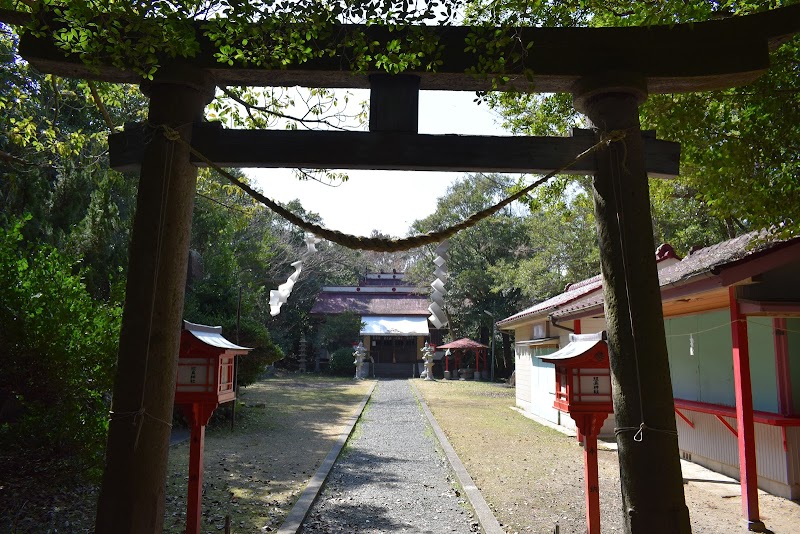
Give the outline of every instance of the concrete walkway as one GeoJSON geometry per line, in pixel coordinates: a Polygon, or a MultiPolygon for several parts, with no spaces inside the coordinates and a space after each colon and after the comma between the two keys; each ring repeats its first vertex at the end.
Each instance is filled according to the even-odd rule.
{"type": "MultiPolygon", "coordinates": [[[[306,534],[359,533],[371,534],[401,532],[426,534],[484,532],[491,534],[502,531],[452,449],[434,421],[431,427],[423,402],[415,396],[411,383],[406,380],[386,380],[378,383],[355,431],[327,477],[324,488],[309,509],[301,511],[292,510],[292,515],[304,517],[298,531],[306,534]]],[[[285,523],[279,532],[289,532],[285,523]]]]}

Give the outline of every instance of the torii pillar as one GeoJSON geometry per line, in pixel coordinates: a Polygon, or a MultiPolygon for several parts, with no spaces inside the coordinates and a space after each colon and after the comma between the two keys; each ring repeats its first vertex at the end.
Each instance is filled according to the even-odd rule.
{"type": "Polygon", "coordinates": [[[639,106],[648,96],[644,77],[623,73],[580,78],[573,89],[574,104],[577,110],[587,115],[597,129],[597,139],[613,131],[624,131],[624,137],[596,153],[596,172],[592,181],[603,280],[614,410],[616,418],[623,506],[627,533],[678,534],[691,533],[688,509],[685,504],[659,283],[655,261],[648,183],[639,119],[639,106]],[[642,422],[649,427],[639,432],[642,422]]]}
{"type": "MultiPolygon", "coordinates": [[[[128,273],[104,476],[100,493],[95,527],[97,534],[160,533],[163,527],[165,481],[180,339],[191,225],[198,168],[191,164],[187,146],[166,138],[163,131],[154,129],[146,149],[141,169],[135,217],[130,247],[128,273]]],[[[191,141],[192,124],[201,119],[205,105],[213,99],[215,86],[211,76],[201,70],[181,64],[160,68],[155,80],[142,85],[143,92],[151,98],[148,119],[151,125],[167,125],[178,131],[184,140],[191,141]]]]}

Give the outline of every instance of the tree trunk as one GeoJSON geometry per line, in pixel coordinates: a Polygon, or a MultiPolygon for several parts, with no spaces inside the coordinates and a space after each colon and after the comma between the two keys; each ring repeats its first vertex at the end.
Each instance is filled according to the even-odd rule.
{"type": "Polygon", "coordinates": [[[674,411],[674,405],[657,272],[644,153],[639,123],[638,104],[646,95],[637,83],[606,86],[587,79],[575,99],[576,108],[586,114],[599,130],[598,136],[622,129],[626,136],[596,153],[597,171],[593,181],[595,210],[601,259],[614,405],[617,428],[621,485],[627,533],[670,534],[691,532],[688,510],[685,504],[674,411]]]}
{"type": "MultiPolygon", "coordinates": [[[[163,524],[165,481],[185,287],[192,214],[197,171],[190,163],[188,149],[182,144],[166,139],[163,131],[154,129],[142,163],[130,253],[127,283],[104,474],[99,499],[96,521],[96,534],[161,533],[163,524]]],[[[214,85],[207,74],[178,65],[160,70],[157,80],[141,88],[150,96],[149,121],[152,125],[168,125],[178,130],[184,140],[191,140],[192,122],[202,119],[203,108],[213,96],[214,85]]]]}
{"type": "Polygon", "coordinates": [[[511,340],[511,336],[506,332],[501,332],[502,340],[502,358],[503,366],[506,370],[505,375],[510,377],[510,373],[513,369],[514,365],[513,346],[511,340]]]}

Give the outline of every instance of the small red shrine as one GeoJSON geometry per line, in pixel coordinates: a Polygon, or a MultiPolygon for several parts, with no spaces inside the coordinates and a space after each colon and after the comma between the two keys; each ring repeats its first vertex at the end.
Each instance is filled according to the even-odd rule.
{"type": "Polygon", "coordinates": [[[222,328],[196,324],[185,321],[181,336],[176,384],[175,403],[184,415],[191,427],[188,494],[187,499],[187,534],[199,534],[202,492],[204,433],[207,424],[216,407],[220,404],[234,400],[236,395],[234,369],[236,355],[246,355],[252,349],[233,344],[222,336],[222,328]]]}
{"type": "Polygon", "coordinates": [[[449,362],[450,358],[445,356],[444,360],[445,366],[445,371],[450,372],[452,377],[456,378],[461,364],[461,357],[468,351],[473,351],[475,355],[475,375],[476,379],[482,377],[489,378],[490,374],[487,362],[487,352],[489,347],[468,338],[463,338],[436,347],[437,350],[451,350],[454,360],[454,370],[450,370],[449,362]]]}
{"type": "Polygon", "coordinates": [[[611,413],[613,409],[612,404],[608,349],[603,332],[594,334],[571,334],[569,344],[557,352],[539,357],[545,362],[554,364],[556,369],[556,395],[554,407],[563,412],[571,414],[584,413],[611,413]]]}
{"type": "Polygon", "coordinates": [[[613,411],[608,349],[604,332],[594,334],[570,334],[570,343],[554,353],[539,357],[542,361],[554,364],[556,369],[555,408],[570,415],[575,422],[584,446],[587,534],[600,534],[599,483],[597,460],[597,437],[607,415],[613,411]]]}

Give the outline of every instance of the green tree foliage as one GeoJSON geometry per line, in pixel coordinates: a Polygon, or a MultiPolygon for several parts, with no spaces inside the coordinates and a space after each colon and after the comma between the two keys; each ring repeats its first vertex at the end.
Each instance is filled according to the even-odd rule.
{"type": "Polygon", "coordinates": [[[5,447],[13,443],[45,448],[57,456],[69,456],[84,467],[98,467],[106,434],[111,385],[121,317],[121,307],[99,303],[91,297],[79,274],[74,274],[75,262],[50,246],[40,245],[35,249],[24,240],[22,222],[14,222],[0,231],[0,318],[0,349],[3,354],[0,376],[0,402],[14,408],[11,421],[3,424],[0,435],[5,447]]]}
{"type": "MultiPolygon", "coordinates": [[[[449,278],[446,284],[450,334],[453,339],[466,336],[476,337],[481,329],[490,325],[490,319],[483,311],[491,311],[498,319],[518,311],[525,300],[519,287],[498,278],[498,270],[492,267],[516,262],[527,255],[528,240],[522,224],[525,214],[525,207],[511,205],[497,214],[458,234],[450,239],[449,259],[447,263],[449,278]]],[[[436,212],[424,219],[413,223],[413,232],[426,232],[444,228],[462,220],[506,196],[513,183],[511,179],[497,175],[470,175],[451,185],[446,195],[438,200],[436,212]]],[[[412,271],[415,280],[422,286],[427,286],[433,279],[433,252],[435,247],[431,246],[422,251],[412,271]]]]}
{"type": "Polygon", "coordinates": [[[185,302],[185,319],[196,323],[222,326],[225,337],[242,345],[255,348],[251,353],[239,359],[238,382],[244,386],[256,381],[267,365],[283,358],[284,353],[273,341],[266,324],[267,267],[274,258],[274,238],[270,230],[271,217],[250,198],[234,187],[221,182],[208,171],[202,171],[198,179],[198,197],[195,205],[191,247],[201,258],[203,269],[202,278],[190,280],[185,302]]]}
{"type": "Polygon", "coordinates": [[[89,64],[109,63],[117,67],[132,69],[148,79],[162,66],[177,58],[194,58],[203,49],[213,48],[213,59],[222,64],[281,68],[331,56],[343,56],[355,69],[400,72],[412,67],[433,68],[438,60],[438,44],[423,27],[404,37],[400,35],[385,42],[371,41],[360,31],[339,27],[341,23],[379,23],[393,26],[452,20],[460,3],[456,0],[434,0],[413,4],[400,0],[366,0],[351,2],[336,0],[298,0],[278,3],[268,0],[182,0],[138,3],[107,1],[73,0],[67,3],[33,3],[21,0],[5,0],[0,6],[35,15],[27,30],[33,33],[49,33],[59,48],[78,55],[89,64]]]}
{"type": "MultiPolygon", "coordinates": [[[[358,251],[353,260],[362,266],[361,275],[368,272],[373,273],[387,272],[388,273],[396,272],[401,273],[407,271],[413,262],[413,255],[407,251],[399,252],[358,251]]],[[[392,239],[390,235],[377,230],[373,230],[368,237],[375,238],[392,239]]]]}
{"type": "MultiPolygon", "coordinates": [[[[113,284],[120,280],[120,271],[127,264],[127,246],[136,190],[136,182],[108,169],[107,154],[108,127],[87,82],[63,79],[38,73],[16,55],[17,38],[7,27],[0,25],[0,162],[0,203],[3,207],[0,220],[2,226],[6,217],[17,218],[28,212],[33,216],[23,230],[27,238],[71,251],[82,263],[87,286],[93,295],[108,299],[113,284]]],[[[146,107],[142,96],[134,87],[99,83],[95,91],[114,123],[119,124],[139,118],[146,107]]]]}
{"type": "MultiPolygon", "coordinates": [[[[782,228],[787,235],[797,232],[800,223],[800,184],[797,147],[800,143],[800,78],[797,67],[800,62],[800,40],[796,37],[778,48],[771,56],[772,66],[769,72],[749,86],[705,93],[652,95],[641,109],[642,127],[655,129],[661,138],[678,141],[682,144],[682,173],[678,180],[657,186],[653,209],[663,221],[655,223],[656,236],[677,241],[678,248],[689,248],[693,245],[708,245],[754,228],[769,227],[782,228]],[[683,232],[678,228],[688,222],[689,229],[683,232]]],[[[568,0],[563,2],[483,2],[470,2],[468,18],[473,21],[527,25],[610,26],[661,24],[701,21],[748,14],[797,2],[776,0],[766,1],[736,0],[728,2],[689,1],[633,2],[568,0]]],[[[508,126],[516,132],[537,135],[567,132],[570,127],[583,125],[583,120],[572,108],[569,95],[506,94],[489,95],[489,102],[502,112],[508,126]]]]}
{"type": "Polygon", "coordinates": [[[321,347],[329,351],[334,351],[343,347],[350,347],[354,341],[359,339],[361,329],[363,325],[361,318],[358,314],[351,312],[345,312],[341,314],[326,316],[319,328],[318,333],[321,347]]]}
{"type": "MultiPolygon", "coordinates": [[[[588,178],[561,178],[536,190],[527,199],[530,212],[520,223],[527,235],[527,246],[519,259],[504,260],[491,267],[492,274],[505,285],[518,288],[522,294],[533,302],[544,300],[564,291],[565,286],[600,273],[600,264],[591,187],[588,178]]],[[[669,243],[680,254],[684,255],[697,245],[720,242],[727,235],[725,223],[710,214],[707,205],[680,185],[661,180],[651,180],[650,188],[653,228],[656,244],[669,243]]]]}
{"type": "Polygon", "coordinates": [[[518,288],[521,293],[531,301],[540,301],[562,292],[566,285],[593,276],[599,272],[599,251],[597,247],[596,232],[591,194],[582,187],[575,187],[570,190],[553,196],[553,190],[545,189],[535,191],[531,200],[531,213],[519,224],[526,237],[526,244],[518,258],[505,258],[490,268],[492,274],[505,285],[518,288]]]}
{"type": "MultiPolygon", "coordinates": [[[[243,345],[257,348],[249,356],[240,359],[242,369],[253,369],[247,375],[250,382],[262,372],[265,365],[298,354],[301,336],[312,340],[313,321],[309,313],[323,285],[354,284],[365,264],[360,254],[324,242],[317,245],[318,252],[305,258],[301,275],[293,289],[288,303],[283,306],[277,316],[270,316],[269,292],[283,283],[295,271],[291,264],[303,257],[307,251],[304,233],[276,216],[215,173],[203,170],[198,177],[198,196],[195,204],[191,248],[202,258],[203,274],[199,279],[190,280],[185,302],[185,318],[193,322],[223,326],[225,337],[235,340],[237,310],[240,317],[238,341],[243,345]]],[[[289,209],[309,220],[320,221],[318,215],[306,212],[297,201],[288,204],[289,209]]],[[[328,328],[326,343],[338,336],[351,335],[349,329],[338,333],[328,328]]],[[[312,342],[307,349],[311,355],[318,349],[312,342]]],[[[239,172],[233,171],[240,179],[249,180],[239,172]]],[[[348,337],[347,345],[355,338],[348,337]]],[[[246,378],[240,374],[241,384],[246,378]]],[[[291,360],[285,364],[292,368],[291,360]]]]}
{"type": "Polygon", "coordinates": [[[343,347],[333,352],[330,357],[328,371],[332,374],[342,376],[354,375],[354,362],[355,358],[353,354],[354,350],[350,347],[343,347]]]}
{"type": "MultiPolygon", "coordinates": [[[[5,406],[17,408],[14,421],[4,428],[3,440],[44,448],[53,458],[70,457],[78,468],[96,468],[100,463],[107,425],[112,375],[115,361],[129,229],[136,189],[135,182],[107,169],[107,124],[87,82],[41,75],[16,55],[17,39],[7,26],[0,26],[0,232],[3,241],[0,253],[0,342],[4,356],[0,360],[0,395],[5,406]]],[[[120,124],[140,115],[143,99],[133,87],[100,84],[94,92],[104,103],[110,120],[120,124]]]]}

